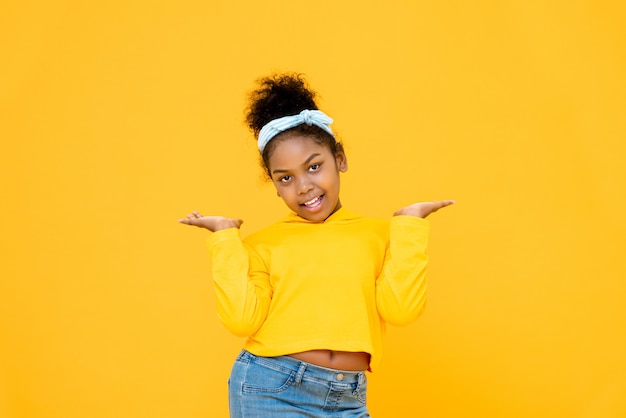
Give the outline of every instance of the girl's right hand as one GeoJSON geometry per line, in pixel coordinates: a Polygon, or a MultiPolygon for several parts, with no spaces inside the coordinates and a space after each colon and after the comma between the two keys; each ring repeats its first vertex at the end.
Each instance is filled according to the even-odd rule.
{"type": "Polygon", "coordinates": [[[185,218],[181,219],[177,222],[187,225],[191,225],[207,229],[214,232],[224,229],[235,228],[239,228],[243,221],[240,219],[235,219],[218,216],[203,216],[195,210],[185,218]]]}

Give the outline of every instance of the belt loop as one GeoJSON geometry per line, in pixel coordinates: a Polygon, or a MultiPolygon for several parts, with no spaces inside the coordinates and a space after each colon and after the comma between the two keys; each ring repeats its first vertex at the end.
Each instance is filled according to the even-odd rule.
{"type": "Polygon", "coordinates": [[[302,362],[301,362],[300,366],[296,374],[295,379],[295,385],[298,386],[300,385],[303,378],[304,373],[306,368],[306,363],[302,362]]]}

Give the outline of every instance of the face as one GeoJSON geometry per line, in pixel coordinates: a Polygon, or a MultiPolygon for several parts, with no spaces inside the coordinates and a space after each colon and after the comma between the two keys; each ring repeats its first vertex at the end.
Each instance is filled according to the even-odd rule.
{"type": "Polygon", "coordinates": [[[320,222],[327,218],[341,207],[339,196],[340,182],[339,173],[347,171],[347,161],[343,151],[334,156],[328,147],[317,143],[314,139],[306,136],[295,135],[281,140],[276,145],[269,159],[269,170],[274,184],[279,195],[291,210],[304,219],[320,222]]]}

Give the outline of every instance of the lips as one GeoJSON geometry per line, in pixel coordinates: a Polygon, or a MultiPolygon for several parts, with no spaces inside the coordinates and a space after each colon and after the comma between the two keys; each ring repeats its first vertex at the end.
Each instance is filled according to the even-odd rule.
{"type": "Polygon", "coordinates": [[[318,207],[321,205],[323,197],[323,195],[319,196],[318,196],[308,201],[303,203],[302,205],[309,209],[313,209],[318,207]]]}

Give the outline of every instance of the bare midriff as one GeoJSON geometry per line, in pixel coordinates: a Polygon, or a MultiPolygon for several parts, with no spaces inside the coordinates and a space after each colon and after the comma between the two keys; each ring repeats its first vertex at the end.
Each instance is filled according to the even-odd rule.
{"type": "Polygon", "coordinates": [[[370,354],[363,352],[351,352],[327,350],[312,350],[304,352],[289,354],[290,357],[315,365],[339,370],[352,371],[364,371],[369,368],[370,354]]]}

